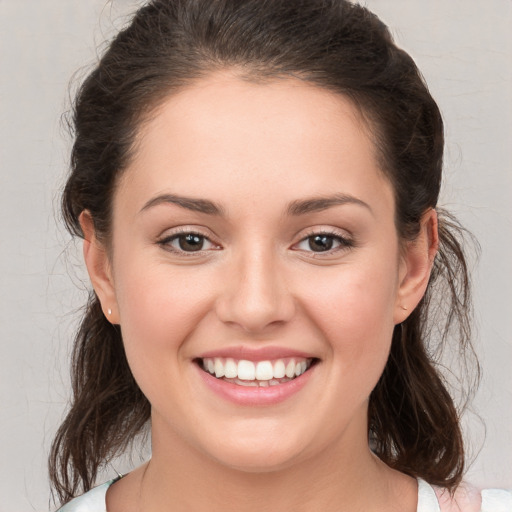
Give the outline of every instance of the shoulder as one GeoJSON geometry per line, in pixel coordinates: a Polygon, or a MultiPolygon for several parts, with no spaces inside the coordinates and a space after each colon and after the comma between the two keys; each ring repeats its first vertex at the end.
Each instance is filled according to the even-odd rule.
{"type": "Polygon", "coordinates": [[[56,512],[106,512],[106,493],[108,489],[116,480],[113,480],[94,488],[82,495],[72,500],[62,507],[56,512]]]}
{"type": "Polygon", "coordinates": [[[512,491],[500,489],[485,489],[480,491],[469,484],[463,483],[457,488],[456,492],[452,495],[446,490],[441,488],[434,488],[438,499],[441,512],[512,512],[512,491]]]}

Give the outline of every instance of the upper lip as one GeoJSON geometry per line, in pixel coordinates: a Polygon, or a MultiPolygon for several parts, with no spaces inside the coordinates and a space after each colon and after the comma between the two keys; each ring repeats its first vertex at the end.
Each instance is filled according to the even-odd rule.
{"type": "Polygon", "coordinates": [[[234,347],[225,347],[203,353],[197,357],[201,359],[210,358],[230,358],[238,360],[247,360],[255,362],[267,360],[272,360],[295,357],[298,358],[316,358],[313,354],[289,348],[275,346],[259,347],[236,346],[234,347]]]}

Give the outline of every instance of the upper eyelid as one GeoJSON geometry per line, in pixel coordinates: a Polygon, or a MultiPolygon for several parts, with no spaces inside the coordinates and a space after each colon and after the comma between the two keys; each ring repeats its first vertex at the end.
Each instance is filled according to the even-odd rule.
{"type": "Polygon", "coordinates": [[[214,245],[220,245],[218,241],[215,240],[217,236],[205,233],[206,229],[202,227],[197,227],[192,225],[190,226],[178,226],[173,228],[169,228],[163,231],[156,239],[156,243],[162,245],[165,243],[175,239],[180,236],[185,235],[196,235],[201,237],[205,239],[209,242],[214,245]]]}
{"type": "Polygon", "coordinates": [[[311,236],[322,234],[341,238],[347,240],[353,240],[353,235],[348,230],[339,228],[329,227],[314,227],[312,228],[308,228],[304,231],[302,230],[299,241],[301,241],[311,236]]]}
{"type": "Polygon", "coordinates": [[[216,238],[216,235],[211,232],[211,230],[202,227],[198,227],[192,225],[188,226],[179,226],[163,230],[161,234],[157,237],[159,240],[163,240],[184,234],[195,234],[203,237],[213,242],[212,238],[216,238]]]}

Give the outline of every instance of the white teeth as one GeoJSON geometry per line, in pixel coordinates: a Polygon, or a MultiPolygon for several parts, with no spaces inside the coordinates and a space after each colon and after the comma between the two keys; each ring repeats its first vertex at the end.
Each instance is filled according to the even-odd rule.
{"type": "Polygon", "coordinates": [[[238,363],[238,378],[241,380],[255,380],[255,366],[253,362],[245,360],[240,360],[238,363]]]}
{"type": "Polygon", "coordinates": [[[257,363],[255,376],[257,380],[265,381],[269,381],[274,377],[274,373],[272,363],[269,361],[261,361],[257,363]]]}
{"type": "Polygon", "coordinates": [[[292,360],[290,360],[286,366],[285,373],[286,377],[291,378],[293,378],[295,375],[295,362],[292,358],[292,360]]]}
{"type": "Polygon", "coordinates": [[[273,370],[273,376],[276,380],[277,379],[285,377],[285,365],[283,361],[282,360],[278,360],[274,365],[273,370]]]}
{"type": "Polygon", "coordinates": [[[247,387],[258,387],[258,382],[254,380],[246,380],[234,379],[234,384],[235,382],[238,386],[239,385],[247,387]]]}
{"type": "Polygon", "coordinates": [[[249,381],[237,379],[222,379],[228,382],[247,387],[264,387],[275,386],[291,380],[291,379],[286,378],[279,380],[274,379],[267,381],[261,381],[255,380],[249,381]]]}
{"type": "Polygon", "coordinates": [[[302,375],[310,366],[312,359],[294,358],[279,359],[274,361],[267,360],[263,361],[255,362],[247,360],[241,360],[237,361],[232,358],[219,358],[202,358],[202,365],[203,369],[218,378],[222,378],[240,385],[258,385],[264,387],[277,385],[302,375]]]}
{"type": "Polygon", "coordinates": [[[224,368],[225,377],[228,378],[236,378],[238,374],[237,364],[236,363],[233,359],[229,358],[228,358],[225,363],[224,368]]]}
{"type": "Polygon", "coordinates": [[[218,379],[219,378],[223,377],[225,374],[225,370],[221,360],[217,358],[215,358],[214,363],[214,367],[215,375],[218,379]]]}

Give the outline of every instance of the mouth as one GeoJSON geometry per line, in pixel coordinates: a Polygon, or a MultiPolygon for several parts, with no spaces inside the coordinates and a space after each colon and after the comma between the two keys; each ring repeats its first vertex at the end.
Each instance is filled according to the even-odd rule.
{"type": "Polygon", "coordinates": [[[245,359],[240,359],[217,357],[196,358],[195,363],[205,372],[219,380],[240,386],[249,387],[266,387],[277,386],[296,379],[310,370],[319,360],[315,358],[292,357],[269,360],[253,361],[245,359]]]}

